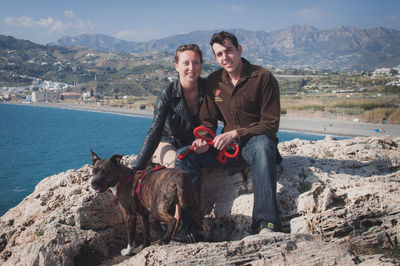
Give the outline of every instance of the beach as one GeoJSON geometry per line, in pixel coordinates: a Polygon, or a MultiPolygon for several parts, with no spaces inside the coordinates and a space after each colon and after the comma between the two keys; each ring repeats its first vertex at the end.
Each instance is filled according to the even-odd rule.
{"type": "MultiPolygon", "coordinates": [[[[400,125],[384,124],[379,124],[356,122],[343,121],[339,120],[323,118],[293,117],[281,116],[280,125],[280,130],[287,130],[301,132],[317,133],[326,135],[355,137],[360,136],[383,136],[387,135],[395,137],[400,137],[400,125]]],[[[132,108],[112,107],[112,106],[89,104],[63,103],[31,103],[30,106],[42,106],[46,107],[70,109],[121,114],[130,115],[149,117],[153,117],[153,109],[147,109],[143,110],[132,108]]],[[[16,105],[20,103],[12,103],[16,105]]]]}
{"type": "Polygon", "coordinates": [[[348,136],[352,137],[363,136],[385,136],[387,135],[395,137],[400,137],[400,125],[382,124],[378,124],[357,122],[353,122],[343,121],[331,119],[311,118],[293,117],[281,117],[280,126],[280,130],[289,130],[305,132],[326,134],[327,135],[348,136]]]}

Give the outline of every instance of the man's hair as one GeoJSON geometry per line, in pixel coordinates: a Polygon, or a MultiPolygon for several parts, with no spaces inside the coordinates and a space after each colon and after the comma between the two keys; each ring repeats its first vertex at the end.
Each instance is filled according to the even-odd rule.
{"type": "Polygon", "coordinates": [[[236,36],[231,33],[223,31],[221,31],[221,32],[213,34],[213,35],[210,42],[211,48],[215,42],[216,43],[223,45],[223,43],[225,39],[229,39],[235,47],[236,48],[238,48],[239,45],[236,36]]]}
{"type": "Polygon", "coordinates": [[[200,62],[203,63],[203,59],[201,50],[197,44],[185,44],[181,45],[177,48],[174,59],[177,64],[179,60],[179,53],[182,52],[189,50],[190,50],[198,54],[200,58],[200,62]]]}

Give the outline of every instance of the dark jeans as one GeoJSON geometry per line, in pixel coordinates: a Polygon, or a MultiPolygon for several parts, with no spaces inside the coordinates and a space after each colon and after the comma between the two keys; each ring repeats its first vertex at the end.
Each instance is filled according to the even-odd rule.
{"type": "MultiPolygon", "coordinates": [[[[260,222],[264,220],[275,224],[279,228],[281,227],[280,223],[279,214],[276,196],[277,170],[276,166],[277,162],[277,148],[275,143],[270,139],[264,135],[258,135],[250,138],[245,144],[240,147],[240,155],[238,161],[234,159],[230,159],[226,165],[223,165],[216,160],[218,151],[213,148],[202,154],[198,154],[194,152],[190,152],[186,157],[181,160],[177,159],[174,167],[182,169],[191,175],[194,184],[198,193],[200,199],[202,167],[203,168],[228,167],[242,162],[246,165],[250,166],[254,192],[253,221],[253,226],[258,226],[260,222]]],[[[178,150],[176,154],[183,154],[189,147],[185,147],[178,150]]]]}

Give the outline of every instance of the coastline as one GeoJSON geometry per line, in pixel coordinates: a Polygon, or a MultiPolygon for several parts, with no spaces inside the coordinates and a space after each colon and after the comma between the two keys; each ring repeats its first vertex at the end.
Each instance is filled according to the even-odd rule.
{"type": "MultiPolygon", "coordinates": [[[[282,116],[280,123],[280,130],[291,131],[306,133],[314,133],[326,135],[355,137],[360,136],[374,136],[381,137],[387,135],[395,137],[400,137],[400,125],[366,123],[358,122],[352,122],[336,120],[332,119],[320,118],[292,117],[282,116]]],[[[136,116],[153,118],[153,110],[144,110],[129,108],[91,105],[87,104],[61,103],[34,103],[28,104],[13,102],[2,102],[8,104],[27,105],[32,106],[56,108],[69,109],[87,111],[111,113],[136,116]]]]}
{"type": "Polygon", "coordinates": [[[293,117],[281,117],[280,126],[280,130],[289,130],[323,134],[326,135],[340,136],[357,137],[366,137],[373,136],[380,137],[388,135],[394,137],[400,137],[400,125],[384,124],[380,124],[356,122],[343,121],[331,119],[315,118],[293,117]]]}

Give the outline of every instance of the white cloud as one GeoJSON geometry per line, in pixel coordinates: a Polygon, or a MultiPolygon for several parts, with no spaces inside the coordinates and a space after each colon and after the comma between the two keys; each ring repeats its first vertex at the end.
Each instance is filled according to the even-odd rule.
{"type": "Polygon", "coordinates": [[[28,17],[21,17],[17,18],[11,17],[6,17],[4,21],[5,23],[13,26],[30,27],[35,24],[34,20],[32,18],[28,17]]]}
{"type": "Polygon", "coordinates": [[[49,17],[46,19],[41,19],[37,22],[39,26],[43,27],[43,28],[47,29],[47,33],[53,33],[60,32],[64,32],[64,31],[72,26],[72,23],[65,23],[59,20],[54,19],[54,18],[49,17]]]}
{"type": "Polygon", "coordinates": [[[386,19],[390,21],[394,21],[398,20],[398,17],[395,15],[389,15],[391,16],[387,16],[386,19]]]}
{"type": "MultiPolygon", "coordinates": [[[[25,27],[32,28],[36,28],[42,30],[47,34],[58,33],[64,33],[66,30],[74,28],[75,29],[84,30],[93,29],[93,24],[89,21],[85,22],[78,19],[66,21],[62,21],[58,19],[52,18],[54,17],[40,18],[39,20],[35,20],[29,17],[8,17],[3,21],[7,24],[13,26],[25,27]]],[[[69,16],[74,14],[66,11],[69,16]]]]}
{"type": "Polygon", "coordinates": [[[142,30],[127,30],[119,32],[115,35],[116,38],[124,40],[141,42],[139,41],[147,41],[151,39],[155,39],[160,37],[160,32],[156,30],[150,29],[144,29],[142,30]]]}
{"type": "Polygon", "coordinates": [[[118,32],[115,36],[116,38],[123,39],[131,39],[138,36],[141,32],[137,30],[126,30],[124,31],[118,32]]]}
{"type": "Polygon", "coordinates": [[[50,28],[54,25],[58,23],[56,20],[50,17],[49,17],[45,19],[41,18],[39,21],[35,22],[40,26],[46,28],[50,28]]]}
{"type": "Polygon", "coordinates": [[[233,11],[238,12],[242,10],[243,9],[239,6],[237,5],[233,5],[229,7],[231,8],[230,9],[233,11]]]}
{"type": "Polygon", "coordinates": [[[93,23],[90,20],[86,21],[85,21],[78,19],[76,21],[75,19],[73,26],[76,28],[84,30],[93,29],[94,27],[93,23]]]}
{"type": "Polygon", "coordinates": [[[297,10],[294,14],[296,14],[294,15],[302,19],[316,19],[320,18],[324,15],[322,11],[317,8],[305,8],[297,10]]]}
{"type": "Polygon", "coordinates": [[[239,12],[243,10],[243,8],[241,6],[237,5],[232,5],[228,6],[224,5],[218,5],[217,8],[220,9],[231,10],[229,11],[239,12]]]}
{"type": "Polygon", "coordinates": [[[68,18],[73,18],[75,14],[74,13],[72,10],[66,10],[65,12],[64,10],[64,15],[68,18]]]}

